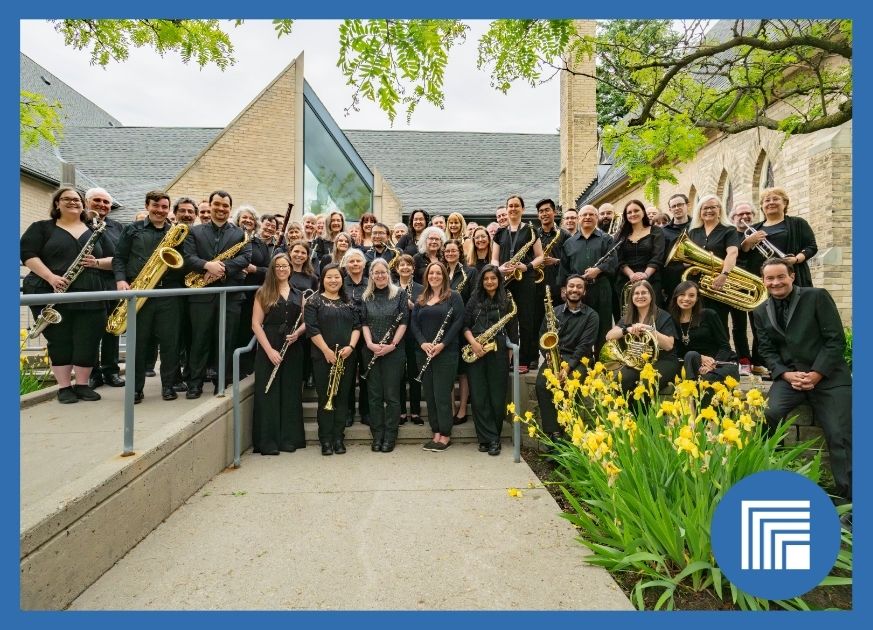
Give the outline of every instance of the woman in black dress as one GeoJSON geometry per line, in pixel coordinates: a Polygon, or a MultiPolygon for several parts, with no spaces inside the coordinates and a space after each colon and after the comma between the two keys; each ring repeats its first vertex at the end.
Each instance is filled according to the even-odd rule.
{"type": "Polygon", "coordinates": [[[307,334],[315,347],[313,354],[313,371],[318,400],[318,429],[323,455],[345,454],[344,432],[349,392],[353,384],[356,366],[351,358],[360,335],[360,312],[349,300],[343,287],[343,280],[338,265],[330,264],[321,271],[320,292],[307,301],[304,316],[307,334]],[[325,409],[328,399],[328,388],[331,369],[335,366],[338,356],[344,360],[344,368],[332,401],[333,410],[325,409]]]}
{"type": "MultiPolygon", "coordinates": [[[[292,270],[290,281],[291,285],[300,292],[318,290],[318,280],[317,271],[312,267],[310,247],[308,242],[304,240],[296,240],[288,244],[292,270]]],[[[312,354],[312,345],[310,340],[305,337],[299,341],[302,346],[303,378],[307,387],[313,387],[311,358],[312,354]]]]}
{"type": "Polygon", "coordinates": [[[497,345],[496,350],[486,354],[475,338],[491,328],[512,310],[511,296],[504,288],[503,276],[496,267],[490,265],[483,268],[477,278],[473,293],[466,306],[463,335],[478,359],[466,365],[472,392],[472,408],[480,452],[486,452],[494,456],[499,455],[501,450],[500,438],[506,414],[507,385],[509,369],[506,340],[506,334],[516,343],[518,336],[517,320],[514,316],[493,339],[497,345]]]}
{"type": "MultiPolygon", "coordinates": [[[[463,264],[461,257],[462,243],[456,239],[449,239],[443,244],[442,255],[450,280],[450,288],[459,292],[466,306],[476,282],[476,270],[463,264]]],[[[458,371],[459,397],[457,411],[453,417],[454,425],[464,424],[467,420],[467,410],[470,394],[470,389],[467,376],[467,364],[459,358],[458,371]]]]}
{"type": "MultiPolygon", "coordinates": [[[[655,290],[647,280],[640,280],[631,283],[629,302],[625,314],[606,336],[607,341],[619,340],[629,333],[638,334],[648,331],[654,335],[659,349],[659,357],[652,365],[660,375],[659,390],[664,389],[678,374],[679,368],[675,353],[675,339],[677,335],[674,322],[668,311],[658,308],[655,302],[655,290]]],[[[625,365],[621,367],[622,389],[625,393],[632,392],[639,381],[640,370],[625,365]]]]}
{"type": "MultiPolygon", "coordinates": [[[[624,206],[621,228],[615,240],[622,243],[617,252],[618,262],[615,287],[619,300],[625,299],[625,288],[629,282],[647,281],[654,289],[657,303],[663,304],[661,297],[661,274],[665,261],[665,241],[662,229],[652,225],[646,213],[645,205],[640,200],[631,200],[624,206]]],[[[628,304],[621,304],[626,308],[628,304]]]]}
{"type": "MultiPolygon", "coordinates": [[[[104,287],[99,270],[111,270],[112,245],[108,240],[98,238],[91,254],[81,259],[82,271],[69,287],[64,275],[93,234],[84,205],[84,198],[74,187],[62,187],[54,193],[51,203],[50,219],[33,222],[20,238],[20,260],[31,271],[22,282],[22,294],[49,294],[53,292],[101,291],[104,287]]],[[[106,309],[104,301],[86,302],[54,305],[54,309],[61,315],[61,322],[47,326],[42,333],[45,338],[54,376],[59,386],[58,401],[64,404],[100,400],[101,396],[88,386],[90,374],[97,360],[98,346],[106,324],[106,309]],[[73,373],[77,384],[71,387],[73,373]]],[[[36,304],[30,308],[36,321],[44,306],[36,304]]]]}
{"type": "Polygon", "coordinates": [[[463,322],[464,303],[458,293],[450,289],[446,269],[441,262],[431,262],[425,270],[426,285],[413,310],[411,325],[413,334],[419,346],[418,365],[426,368],[421,375],[421,381],[428,408],[428,418],[434,438],[423,446],[426,451],[441,452],[449,448],[453,423],[452,392],[456,375],[459,351],[459,335],[463,322]]]}
{"type": "MultiPolygon", "coordinates": [[[[246,225],[250,221],[256,221],[259,227],[259,233],[251,238],[252,256],[249,264],[246,268],[245,286],[262,286],[275,249],[273,240],[276,230],[276,218],[272,215],[267,215],[258,221],[252,210],[244,207],[236,218],[246,225]]],[[[246,292],[242,301],[239,326],[239,333],[236,343],[236,347],[242,347],[248,344],[252,335],[252,316],[255,298],[255,294],[251,292],[246,292]]],[[[254,353],[244,353],[240,358],[240,378],[244,378],[253,372],[254,353]]]]}
{"type": "MultiPolygon", "coordinates": [[[[418,373],[416,352],[417,346],[414,335],[406,334],[403,342],[406,358],[404,380],[406,387],[401,386],[400,393],[401,412],[400,424],[404,424],[408,419],[417,425],[424,425],[421,416],[421,383],[415,379],[418,373]],[[409,414],[405,413],[407,387],[409,394],[409,414]]],[[[405,292],[408,306],[411,312],[423,291],[423,286],[413,280],[414,264],[412,256],[402,253],[396,266],[399,278],[398,285],[401,290],[405,292]]]]}
{"type": "Polygon", "coordinates": [[[306,446],[303,423],[302,385],[303,381],[303,342],[306,329],[301,317],[303,294],[290,283],[291,261],[287,254],[279,253],[271,260],[263,285],[256,291],[252,315],[252,329],[259,343],[254,365],[255,377],[254,417],[252,430],[253,450],[264,455],[278,455],[280,451],[291,452],[306,446]],[[268,392],[265,388],[276,366],[280,366],[268,392]],[[290,343],[283,358],[280,352],[286,342],[290,343]]]}
{"type": "Polygon", "coordinates": [[[684,281],[677,286],[670,301],[669,310],[679,335],[676,341],[676,353],[685,370],[685,377],[693,380],[699,377],[707,381],[724,381],[727,375],[739,380],[739,371],[736,354],[731,350],[726,331],[714,311],[702,306],[697,284],[691,281],[684,281]]]}
{"type": "Polygon", "coordinates": [[[429,214],[424,210],[419,209],[412,212],[410,216],[408,225],[409,229],[407,233],[397,241],[396,247],[403,252],[412,256],[419,253],[419,249],[418,244],[424,230],[429,226],[430,220],[429,214]]]}
{"type": "Polygon", "coordinates": [[[517,269],[522,271],[522,279],[507,282],[507,288],[513,293],[518,309],[517,316],[520,330],[519,373],[523,374],[538,368],[539,356],[538,333],[541,322],[536,320],[536,290],[534,268],[542,262],[543,254],[541,244],[532,224],[521,222],[525,204],[520,196],[514,195],[508,198],[506,204],[510,224],[498,230],[494,237],[492,262],[506,277],[517,269]],[[535,241],[519,262],[513,266],[507,263],[531,240],[535,241]]]}
{"type": "Polygon", "coordinates": [[[400,389],[404,385],[405,349],[403,338],[406,331],[409,312],[407,294],[391,281],[388,264],[384,259],[378,258],[371,263],[367,287],[361,300],[362,332],[365,343],[360,368],[368,394],[372,436],[373,440],[371,450],[375,452],[391,452],[395,446],[400,418],[400,389]]]}

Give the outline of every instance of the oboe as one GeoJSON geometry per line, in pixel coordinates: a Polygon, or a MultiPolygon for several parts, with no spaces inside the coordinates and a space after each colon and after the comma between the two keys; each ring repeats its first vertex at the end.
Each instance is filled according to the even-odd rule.
{"type": "MultiPolygon", "coordinates": [[[[448,311],[431,345],[436,345],[440,342],[445,332],[445,329],[450,319],[453,312],[453,305],[448,310],[448,311]]],[[[425,362],[415,380],[420,382],[433,357],[432,353],[428,355],[425,362]]]]}
{"type": "MultiPolygon", "coordinates": [[[[404,314],[403,308],[402,307],[394,321],[385,334],[379,342],[380,345],[387,343],[393,336],[396,330],[403,318],[404,314]]],[[[360,378],[366,380],[368,374],[378,358],[380,358],[374,354],[364,371],[360,374],[360,378]]]]}
{"type": "MultiPolygon", "coordinates": [[[[265,387],[265,395],[269,390],[276,376],[287,351],[290,345],[287,335],[280,351],[280,362],[275,366],[265,387]]],[[[301,306],[301,310],[295,323],[291,330],[292,334],[299,326],[303,317],[306,301],[315,291],[311,289],[307,289],[302,293],[301,306]]]]}

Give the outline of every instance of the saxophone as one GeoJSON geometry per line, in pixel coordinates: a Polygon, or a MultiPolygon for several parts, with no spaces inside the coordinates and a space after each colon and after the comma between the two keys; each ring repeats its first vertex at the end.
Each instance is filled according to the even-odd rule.
{"type": "Polygon", "coordinates": [[[462,277],[461,281],[455,289],[458,293],[462,292],[467,281],[468,277],[464,270],[464,266],[459,262],[458,264],[462,277]]]}
{"type": "MultiPolygon", "coordinates": [[[[205,281],[205,272],[190,272],[185,277],[185,285],[190,288],[202,288],[218,280],[216,279],[205,281]]],[[[244,231],[244,240],[230,247],[213,258],[210,262],[224,261],[235,256],[249,241],[248,235],[244,231]]]]}
{"type": "Polygon", "coordinates": [[[540,338],[539,343],[540,347],[545,353],[548,366],[556,377],[559,373],[561,368],[561,362],[559,350],[559,338],[557,318],[552,303],[550,286],[546,285],[545,309],[546,331],[540,338]]]}
{"type": "MultiPolygon", "coordinates": [[[[182,267],[183,261],[182,255],[174,248],[182,243],[190,231],[187,225],[179,223],[172,226],[155,249],[137,276],[130,285],[131,290],[153,289],[168,269],[178,269],[182,267]]],[[[117,336],[126,332],[128,303],[127,299],[121,299],[107,320],[106,331],[117,336]]],[[[139,296],[136,300],[137,313],[148,298],[139,296]]]]}
{"type": "Polygon", "coordinates": [[[399,262],[402,252],[397,248],[391,245],[390,240],[387,240],[385,244],[386,248],[391,251],[394,255],[391,260],[388,264],[389,273],[396,273],[396,267],[399,262]]]}
{"type": "MultiPolygon", "coordinates": [[[[549,256],[552,250],[557,243],[561,236],[560,229],[557,229],[555,237],[548,244],[543,251],[543,256],[545,257],[549,256]]],[[[542,266],[535,268],[536,278],[534,283],[539,284],[543,282],[545,275],[542,266]]]]}
{"type": "MultiPolygon", "coordinates": [[[[485,353],[491,352],[497,348],[495,337],[516,314],[517,310],[516,304],[509,293],[510,305],[510,311],[502,317],[494,324],[476,337],[476,341],[482,346],[485,353]]],[[[478,358],[474,352],[471,344],[466,344],[461,351],[461,355],[463,360],[468,363],[474,363],[478,358]]]]}
{"type": "MultiPolygon", "coordinates": [[[[100,219],[96,211],[88,211],[90,215],[95,215],[93,223],[92,234],[79,253],[65,271],[63,278],[66,282],[66,287],[62,290],[56,290],[55,293],[65,293],[81,273],[84,268],[82,262],[85,257],[91,255],[98,239],[101,237],[106,227],[105,222],[100,219]]],[[[54,304],[47,304],[42,308],[38,317],[27,334],[28,338],[35,339],[50,325],[59,323],[63,320],[61,314],[53,308],[54,304]]]]}
{"type": "Polygon", "coordinates": [[[341,358],[339,344],[336,344],[334,354],[335,352],[336,361],[330,370],[328,380],[327,400],[324,409],[327,411],[334,411],[333,400],[338,391],[340,383],[344,370],[344,365],[345,359],[341,358]]]}
{"type": "MultiPolygon", "coordinates": [[[[533,245],[537,239],[532,226],[530,226],[531,238],[519,251],[506,262],[515,265],[519,263],[533,245]]],[[[520,269],[516,268],[505,277],[505,282],[511,282],[512,280],[516,280],[520,281],[523,277],[523,273],[520,269]]]]}

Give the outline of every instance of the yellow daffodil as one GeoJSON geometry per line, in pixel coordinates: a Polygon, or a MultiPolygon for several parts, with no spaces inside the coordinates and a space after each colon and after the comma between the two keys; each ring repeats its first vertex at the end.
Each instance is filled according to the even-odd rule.
{"type": "Polygon", "coordinates": [[[738,381],[731,376],[729,374],[725,379],[724,383],[727,388],[732,390],[738,386],[738,381]]]}
{"type": "Polygon", "coordinates": [[[508,489],[508,494],[510,497],[519,498],[523,496],[523,495],[522,491],[516,488],[512,487],[508,489]]]}
{"type": "Polygon", "coordinates": [[[532,424],[528,426],[528,433],[530,438],[534,438],[536,434],[537,429],[535,425],[532,424]]]}
{"type": "Polygon", "coordinates": [[[515,414],[516,410],[514,402],[509,402],[506,407],[507,411],[511,414],[515,414]]]}

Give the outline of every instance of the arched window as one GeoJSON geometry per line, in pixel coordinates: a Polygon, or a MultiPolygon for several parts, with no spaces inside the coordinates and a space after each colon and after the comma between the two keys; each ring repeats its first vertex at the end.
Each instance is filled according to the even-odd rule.
{"type": "Polygon", "coordinates": [[[773,165],[768,155],[762,150],[759,155],[756,165],[753,179],[753,183],[756,200],[760,199],[760,193],[763,189],[775,186],[775,179],[773,165]]]}
{"type": "Polygon", "coordinates": [[[721,201],[726,215],[730,212],[733,204],[733,190],[732,183],[728,175],[727,171],[723,169],[720,176],[716,194],[721,201]]]}

